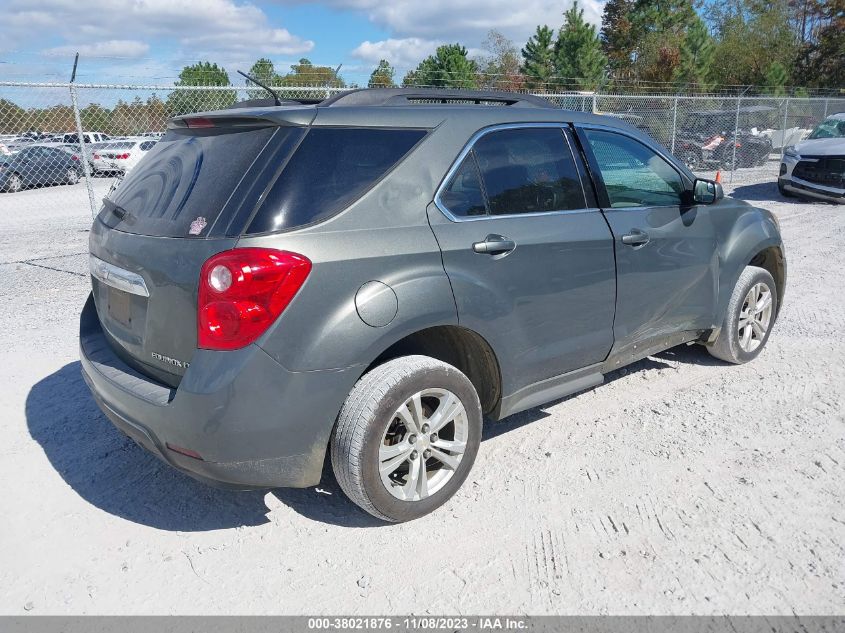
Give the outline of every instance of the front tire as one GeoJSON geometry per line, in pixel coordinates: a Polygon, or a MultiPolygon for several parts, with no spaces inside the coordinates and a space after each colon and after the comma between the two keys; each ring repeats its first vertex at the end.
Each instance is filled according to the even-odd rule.
{"type": "Polygon", "coordinates": [[[725,318],[716,341],[708,347],[708,351],[715,357],[730,363],[739,364],[745,363],[757,357],[768,341],[777,313],[779,300],[775,283],[770,273],[764,269],[753,266],[747,266],[740,276],[729,301],[725,318]]]}
{"type": "Polygon", "coordinates": [[[66,175],[66,184],[73,185],[77,184],[79,182],[80,178],[78,171],[74,169],[68,169],[66,175]]]}
{"type": "Polygon", "coordinates": [[[449,499],[464,482],[475,460],[481,439],[482,411],[476,390],[466,376],[453,366],[427,356],[408,356],[386,362],[363,376],[350,393],[341,409],[331,442],[331,462],[338,483],[350,500],[375,517],[392,522],[408,521],[430,513],[449,499]]]}

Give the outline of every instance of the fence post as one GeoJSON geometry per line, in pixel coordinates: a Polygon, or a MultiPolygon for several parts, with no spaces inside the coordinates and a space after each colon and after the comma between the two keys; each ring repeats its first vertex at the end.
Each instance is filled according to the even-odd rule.
{"type": "Polygon", "coordinates": [[[91,180],[90,166],[88,160],[88,156],[85,147],[85,142],[75,85],[75,80],[79,54],[75,55],[71,79],[69,86],[73,112],[79,141],[85,181],[91,210],[92,218],[96,216],[96,210],[93,190],[91,180]]]}
{"type": "Polygon", "coordinates": [[[790,97],[786,97],[784,103],[784,111],[783,124],[781,146],[781,160],[783,160],[786,144],[786,135],[788,114],[789,98],[790,97]]]}
{"type": "Polygon", "coordinates": [[[735,133],[732,142],[732,162],[729,182],[732,184],[733,177],[736,166],[736,153],[740,111],[742,94],[737,99],[735,123],[735,133]]]}
{"type": "Polygon", "coordinates": [[[673,116],[672,128],[671,147],[671,153],[674,154],[675,150],[676,135],[677,119],[678,103],[679,99],[677,94],[674,99],[673,116]]]}
{"type": "Polygon", "coordinates": [[[597,111],[597,96],[595,92],[594,92],[592,96],[592,112],[594,115],[597,111]]]}
{"type": "Polygon", "coordinates": [[[827,118],[828,112],[829,99],[826,98],[825,101],[823,120],[827,118]]]}

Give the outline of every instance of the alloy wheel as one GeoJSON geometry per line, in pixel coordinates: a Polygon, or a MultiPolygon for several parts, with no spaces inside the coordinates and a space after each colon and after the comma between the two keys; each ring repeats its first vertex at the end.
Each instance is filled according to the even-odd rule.
{"type": "Polygon", "coordinates": [[[771,324],[773,303],[771,289],[764,283],[760,282],[751,287],[745,298],[740,312],[737,333],[740,347],[746,352],[750,353],[755,351],[763,342],[771,324]]]}
{"type": "Polygon", "coordinates": [[[383,483],[392,496],[403,501],[419,501],[432,495],[445,486],[455,473],[464,455],[469,434],[469,424],[466,411],[460,399],[450,391],[439,389],[426,389],[411,396],[398,408],[388,423],[379,446],[379,473],[383,483]]]}
{"type": "Polygon", "coordinates": [[[7,187],[9,192],[19,192],[22,188],[22,181],[20,177],[16,174],[12,174],[9,178],[7,187]]]}

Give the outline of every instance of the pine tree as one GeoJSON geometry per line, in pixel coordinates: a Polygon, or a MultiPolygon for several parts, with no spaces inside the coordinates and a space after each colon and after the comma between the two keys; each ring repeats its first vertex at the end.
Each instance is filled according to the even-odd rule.
{"type": "Polygon", "coordinates": [[[467,88],[474,88],[477,84],[478,67],[476,62],[468,58],[467,48],[459,44],[450,44],[438,47],[434,55],[430,56],[422,61],[417,68],[407,74],[404,81],[405,85],[412,83],[416,85],[438,87],[467,88]]]}
{"type": "Polygon", "coordinates": [[[602,80],[608,60],[602,51],[601,42],[596,32],[596,27],[583,19],[584,12],[575,0],[571,8],[564,13],[564,24],[560,30],[554,48],[555,71],[559,82],[565,85],[571,83],[581,90],[594,90],[602,80]]]}
{"type": "Polygon", "coordinates": [[[701,92],[707,92],[712,86],[709,77],[715,49],[714,43],[703,21],[699,18],[688,30],[680,50],[680,59],[679,64],[675,71],[675,80],[689,90],[697,90],[701,92]]]}
{"type": "Polygon", "coordinates": [[[370,76],[368,84],[368,88],[384,88],[395,87],[394,79],[395,73],[395,69],[391,66],[387,60],[382,59],[373,71],[370,76]]]}
{"type": "Polygon", "coordinates": [[[789,75],[785,67],[779,62],[774,62],[769,65],[765,78],[765,83],[766,91],[775,96],[782,96],[786,94],[786,89],[789,79],[789,75]]]}
{"type": "Polygon", "coordinates": [[[687,31],[698,19],[692,0],[635,0],[631,20],[636,46],[634,53],[634,71],[637,78],[645,81],[662,82],[672,81],[681,62],[681,48],[687,31]]]}
{"type": "Polygon", "coordinates": [[[603,50],[608,58],[608,62],[615,75],[620,76],[630,75],[636,45],[634,35],[634,27],[632,21],[634,5],[634,0],[607,0],[604,8],[600,36],[602,43],[603,50]]]}
{"type": "Polygon", "coordinates": [[[554,31],[547,26],[538,26],[536,32],[527,42],[525,46],[521,51],[523,62],[522,68],[530,84],[534,87],[542,87],[550,81],[555,72],[554,57],[554,31]]]}

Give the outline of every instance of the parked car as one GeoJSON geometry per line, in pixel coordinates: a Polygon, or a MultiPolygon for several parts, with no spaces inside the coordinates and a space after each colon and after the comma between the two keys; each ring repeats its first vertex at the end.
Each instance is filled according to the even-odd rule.
{"type": "Polygon", "coordinates": [[[104,144],[92,152],[92,165],[95,172],[126,172],[132,169],[155,145],[157,141],[149,139],[136,139],[132,140],[109,142],[104,144]]]}
{"type": "Polygon", "coordinates": [[[691,113],[685,119],[683,124],[678,130],[675,148],[679,158],[691,169],[714,168],[729,168],[733,166],[740,167],[764,166],[772,152],[772,142],[770,136],[762,133],[762,128],[769,128],[768,124],[776,109],[765,106],[740,107],[737,128],[737,110],[705,111],[691,113]]]}
{"type": "Polygon", "coordinates": [[[82,170],[79,156],[56,147],[40,145],[34,145],[23,149],[11,156],[0,156],[0,191],[17,192],[26,187],[38,185],[67,184],[75,184],[79,181],[82,170]]]}
{"type": "Polygon", "coordinates": [[[762,353],[785,295],[786,261],[777,221],[770,212],[724,196],[720,184],[698,178],[650,137],[620,119],[558,109],[543,99],[528,95],[416,89],[349,90],[316,105],[241,108],[174,118],[167,134],[106,200],[90,232],[91,293],[80,317],[82,371],[98,405],[116,426],[163,461],[199,479],[238,489],[317,485],[327,457],[344,492],[367,512],[390,522],[421,517],[446,501],[464,483],[479,449],[483,415],[494,421],[594,386],[609,372],[676,345],[699,343],[725,362],[744,363],[762,353]]]}
{"type": "Polygon", "coordinates": [[[36,144],[38,142],[31,138],[23,136],[24,137],[15,137],[3,142],[10,154],[15,154],[25,148],[36,144]]]}
{"type": "MultiPolygon", "coordinates": [[[[44,142],[79,146],[80,142],[78,132],[70,132],[51,136],[44,142]]],[[[86,144],[90,144],[102,142],[110,140],[109,136],[103,133],[97,132],[83,132],[83,138],[86,144]]]]}
{"type": "Polygon", "coordinates": [[[778,185],[779,190],[783,196],[798,195],[839,203],[845,202],[845,112],[830,116],[819,124],[805,141],[785,148],[779,172],[778,185]]]}

